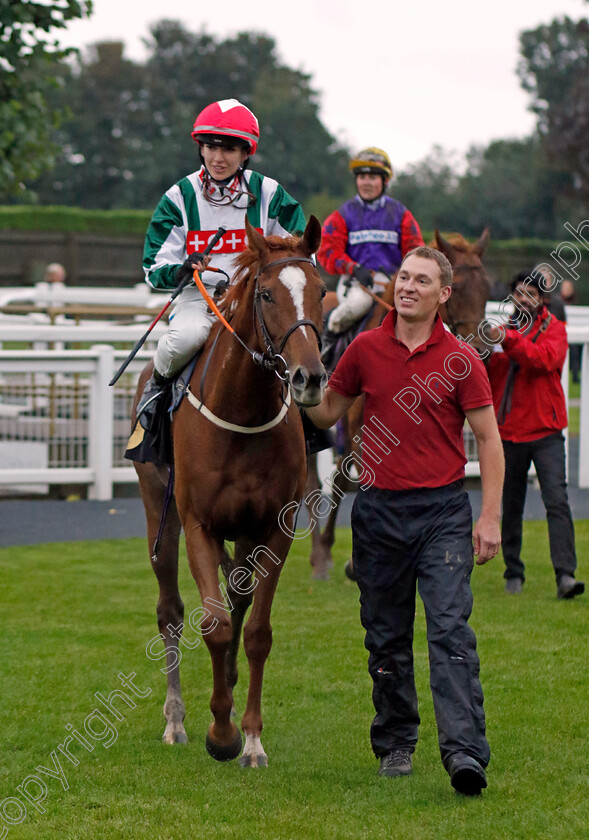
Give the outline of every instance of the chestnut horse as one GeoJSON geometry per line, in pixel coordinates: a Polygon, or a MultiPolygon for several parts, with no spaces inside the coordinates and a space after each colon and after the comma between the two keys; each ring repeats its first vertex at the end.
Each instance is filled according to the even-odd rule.
{"type": "MultiPolygon", "coordinates": [[[[265,237],[245,222],[250,247],[237,258],[238,271],[221,307],[235,335],[219,323],[212,329],[172,423],[175,481],[175,492],[152,566],[159,582],[158,625],[166,650],[167,674],[164,743],[187,742],[178,665],[184,610],[178,587],[178,548],[180,529],[184,529],[189,566],[203,603],[196,628],[190,616],[191,634],[181,643],[194,649],[204,636],[212,660],[213,690],[210,705],[213,717],[206,740],[207,751],[217,760],[235,759],[243,746],[240,732],[232,721],[233,689],[237,681],[236,657],[245,613],[253,600],[252,610],[243,630],[244,649],[249,663],[249,691],[241,726],[246,737],[241,766],[264,767],[268,761],[259,737],[262,729],[261,698],[264,666],[272,644],[270,613],[279,575],[290,547],[295,509],[303,494],[306,474],[305,443],[298,405],[318,405],[328,380],[319,354],[324,285],[310,257],[320,245],[320,224],[313,216],[301,238],[265,237]],[[224,540],[236,543],[233,559],[224,550],[224,540]],[[227,579],[227,587],[219,582],[219,566],[227,579]]],[[[147,462],[136,466],[147,519],[150,554],[159,529],[168,471],[147,462]]],[[[148,365],[139,382],[138,396],[151,369],[148,365]]]]}
{"type": "MultiPolygon", "coordinates": [[[[454,278],[451,297],[440,309],[440,314],[444,322],[454,334],[463,338],[481,353],[485,351],[485,346],[478,334],[478,327],[485,317],[485,308],[491,287],[481,259],[489,237],[489,230],[485,229],[475,244],[468,243],[461,234],[453,234],[445,240],[436,229],[432,246],[446,255],[452,266],[454,278]]],[[[341,464],[352,455],[355,462],[360,464],[363,399],[358,399],[342,419],[343,453],[337,460],[336,469],[330,482],[332,488],[328,515],[322,532],[316,523],[312,531],[312,548],[310,560],[314,579],[327,579],[332,565],[332,547],[335,541],[335,530],[338,508],[346,490],[357,490],[358,485],[348,480],[341,464]]],[[[312,455],[309,459],[306,499],[317,499],[320,486],[316,456],[312,455]]],[[[386,309],[376,304],[364,329],[371,329],[379,325],[386,313],[386,309]]],[[[394,299],[394,278],[392,278],[382,296],[385,303],[392,304],[394,299]]],[[[347,561],[346,570],[347,575],[353,577],[351,561],[347,561]]],[[[311,521],[316,522],[311,509],[311,521]]]]}

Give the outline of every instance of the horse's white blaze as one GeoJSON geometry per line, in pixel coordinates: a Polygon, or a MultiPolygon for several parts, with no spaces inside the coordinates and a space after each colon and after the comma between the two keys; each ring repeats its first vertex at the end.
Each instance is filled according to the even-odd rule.
{"type": "MultiPolygon", "coordinates": [[[[279,279],[288,290],[291,295],[295,309],[297,320],[304,319],[304,291],[306,283],[306,276],[301,268],[293,266],[287,266],[279,272],[279,279]]],[[[302,325],[300,328],[307,338],[306,328],[302,325]]]]}

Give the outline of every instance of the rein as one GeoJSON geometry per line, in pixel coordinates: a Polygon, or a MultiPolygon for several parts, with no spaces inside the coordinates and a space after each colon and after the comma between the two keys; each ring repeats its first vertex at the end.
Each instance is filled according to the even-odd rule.
{"type": "Polygon", "coordinates": [[[389,304],[380,297],[375,293],[369,290],[365,287],[362,289],[374,299],[374,300],[388,311],[392,311],[394,307],[389,304]]]}
{"type": "Polygon", "coordinates": [[[238,341],[249,354],[254,362],[268,370],[273,370],[281,381],[288,383],[290,376],[286,362],[281,354],[290,335],[299,327],[308,325],[312,328],[316,335],[319,347],[321,349],[321,337],[319,331],[313,321],[309,319],[298,319],[287,330],[278,349],[275,347],[264,320],[261,302],[261,294],[257,284],[258,278],[266,271],[278,265],[286,265],[298,262],[305,262],[314,266],[312,259],[301,257],[287,257],[267,264],[259,268],[254,280],[256,284],[254,295],[254,310],[266,349],[266,354],[253,350],[245,343],[228,322],[208,293],[197,271],[194,272],[194,280],[209,307],[221,323],[238,341]],[[283,368],[281,373],[278,368],[280,363],[283,368]]]}
{"type": "MultiPolygon", "coordinates": [[[[266,348],[266,354],[251,349],[243,340],[223,315],[208,293],[197,271],[194,272],[194,280],[208,306],[225,328],[232,334],[251,357],[254,363],[274,372],[282,382],[289,383],[290,375],[286,362],[281,354],[291,334],[301,326],[310,326],[316,334],[319,347],[321,349],[321,336],[314,322],[309,319],[298,319],[288,328],[277,350],[267,328],[263,315],[261,300],[261,293],[257,285],[258,278],[266,271],[278,265],[287,265],[296,262],[305,262],[314,266],[312,259],[301,257],[287,257],[267,264],[259,268],[254,280],[256,287],[254,293],[254,311],[266,348]],[[282,373],[278,368],[280,362],[283,367],[282,373]]],[[[291,395],[288,387],[279,413],[270,421],[264,424],[252,427],[239,425],[225,421],[218,417],[205,406],[202,397],[202,387],[210,355],[201,382],[201,397],[199,401],[192,392],[189,385],[185,386],[184,391],[190,403],[213,424],[226,430],[244,434],[256,434],[270,430],[283,420],[291,404],[291,395]]],[[[211,352],[216,345],[218,334],[211,352]]]]}

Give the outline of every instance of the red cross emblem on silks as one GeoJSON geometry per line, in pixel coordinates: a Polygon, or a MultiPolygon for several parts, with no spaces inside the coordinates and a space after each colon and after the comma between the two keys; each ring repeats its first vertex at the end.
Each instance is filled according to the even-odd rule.
{"type": "MultiPolygon", "coordinates": [[[[244,250],[247,246],[247,237],[244,229],[233,229],[226,232],[212,250],[211,254],[225,254],[238,253],[244,250]]],[[[186,240],[186,245],[187,253],[202,252],[215,235],[217,231],[189,231],[186,240]]],[[[261,233],[263,233],[262,228],[255,228],[261,233]]]]}

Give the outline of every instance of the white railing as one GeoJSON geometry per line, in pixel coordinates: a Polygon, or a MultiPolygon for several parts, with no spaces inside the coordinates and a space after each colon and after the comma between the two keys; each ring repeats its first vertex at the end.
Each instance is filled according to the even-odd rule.
{"type": "Polygon", "coordinates": [[[0,307],[12,304],[28,302],[34,305],[45,306],[54,306],[75,304],[150,307],[156,308],[161,307],[172,292],[158,292],[153,290],[144,282],[128,288],[98,287],[81,287],[41,282],[34,286],[22,287],[12,287],[0,289],[0,307]]]}
{"type": "Polygon", "coordinates": [[[88,350],[0,350],[0,439],[4,448],[0,471],[0,488],[71,484],[88,486],[89,498],[107,500],[113,497],[113,484],[135,482],[137,477],[130,462],[124,462],[122,456],[130,431],[130,419],[134,385],[138,374],[152,354],[142,350],[129,366],[120,387],[109,387],[109,382],[128,351],[115,351],[111,345],[96,345],[88,350]]]}
{"type": "MultiPolygon", "coordinates": [[[[43,349],[0,349],[0,488],[72,484],[88,485],[89,498],[106,500],[112,498],[114,484],[136,481],[135,470],[122,457],[130,429],[129,420],[137,375],[153,354],[154,342],[167,327],[158,323],[146,344],[114,389],[107,384],[128,353],[128,349],[113,349],[113,343],[125,342],[129,347],[144,334],[145,325],[120,326],[99,323],[89,326],[65,326],[29,325],[26,330],[11,324],[0,324],[0,347],[12,342],[42,345],[43,349]],[[89,349],[69,349],[74,345],[96,343],[89,349]]],[[[581,375],[579,486],[589,488],[589,325],[568,327],[569,341],[584,344],[581,375]]],[[[467,476],[479,475],[479,466],[473,453],[467,467],[467,476]]],[[[568,384],[568,368],[563,374],[563,383],[568,384]]]]}

